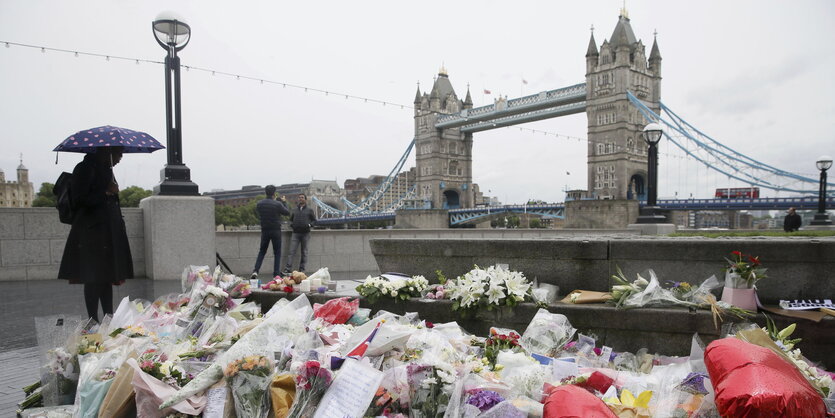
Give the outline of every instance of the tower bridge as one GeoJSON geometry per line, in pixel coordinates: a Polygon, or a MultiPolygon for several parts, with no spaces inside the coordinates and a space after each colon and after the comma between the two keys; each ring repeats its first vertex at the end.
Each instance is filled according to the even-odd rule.
{"type": "MultiPolygon", "coordinates": [[[[393,210],[403,208],[450,209],[450,225],[457,225],[475,221],[498,211],[515,212],[515,205],[487,208],[476,208],[481,193],[472,176],[473,133],[580,113],[587,115],[587,189],[582,199],[605,200],[637,200],[641,205],[647,196],[647,145],[642,137],[642,130],[648,122],[664,123],[666,137],[690,158],[713,170],[748,185],[809,196],[815,195],[817,180],[780,170],[737,152],[708,137],[671,111],[661,100],[662,60],[658,40],[654,38],[648,55],[644,42],[635,36],[629,17],[622,11],[610,37],[598,45],[592,32],[585,55],[586,65],[585,82],[517,98],[498,97],[492,104],[474,108],[469,88],[462,100],[455,91],[445,68],[441,68],[430,90],[422,93],[419,86],[414,99],[414,137],[379,191],[357,205],[347,205],[347,211],[322,207],[333,218],[322,223],[331,223],[393,218],[393,210]],[[374,201],[389,189],[413,148],[416,156],[414,182],[399,201],[388,204],[382,212],[368,209],[381,206],[374,201]]],[[[694,199],[657,202],[662,209],[679,210],[785,209],[790,206],[803,208],[812,204],[810,199],[797,197],[786,199],[752,199],[736,202],[725,199],[694,199]]],[[[561,204],[542,210],[541,216],[565,217],[565,206],[561,204]]]]}

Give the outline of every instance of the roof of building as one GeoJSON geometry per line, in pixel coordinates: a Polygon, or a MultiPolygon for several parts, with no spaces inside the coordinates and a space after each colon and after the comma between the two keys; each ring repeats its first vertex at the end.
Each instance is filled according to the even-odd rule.
{"type": "Polygon", "coordinates": [[[658,46],[657,39],[654,39],[653,44],[649,58],[651,60],[658,60],[662,59],[660,53],[658,46]]]}
{"type": "Polygon", "coordinates": [[[599,55],[594,37],[592,32],[589,43],[589,45],[587,50],[586,57],[597,56],[599,55]]]}
{"type": "Polygon", "coordinates": [[[440,72],[434,83],[432,90],[430,94],[430,98],[436,97],[442,99],[446,98],[450,94],[455,94],[454,90],[449,80],[448,76],[445,71],[440,72]]]}
{"type": "Polygon", "coordinates": [[[629,18],[622,13],[614,30],[611,37],[611,47],[614,49],[620,46],[627,46],[631,48],[637,41],[630,23],[629,18]]]}

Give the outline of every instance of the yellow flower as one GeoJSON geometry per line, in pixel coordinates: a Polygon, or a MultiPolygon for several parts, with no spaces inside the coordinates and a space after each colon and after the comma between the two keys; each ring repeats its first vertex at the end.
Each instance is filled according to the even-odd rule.
{"type": "Polygon", "coordinates": [[[628,389],[623,389],[620,399],[613,397],[605,398],[604,400],[607,404],[616,405],[621,405],[629,407],[647,408],[653,393],[652,391],[643,391],[636,399],[634,396],[628,389]]]}

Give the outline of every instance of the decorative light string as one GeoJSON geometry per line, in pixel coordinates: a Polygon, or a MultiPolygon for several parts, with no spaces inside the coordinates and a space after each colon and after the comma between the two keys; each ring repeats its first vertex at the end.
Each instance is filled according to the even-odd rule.
{"type": "MultiPolygon", "coordinates": [[[[222,76],[232,78],[236,80],[246,80],[256,82],[262,85],[267,84],[311,92],[321,93],[326,96],[343,97],[347,99],[361,100],[365,103],[372,103],[412,110],[413,106],[396,103],[372,98],[337,92],[306,86],[244,75],[188,65],[180,65],[187,71],[197,71],[207,73],[213,76],[222,76]]],[[[7,48],[14,46],[35,49],[39,49],[43,54],[47,51],[72,54],[76,57],[85,56],[103,58],[107,61],[116,60],[133,62],[137,64],[144,63],[164,65],[163,61],[88,52],[26,44],[7,41],[0,41],[7,48]]],[[[522,132],[529,132],[535,135],[541,134],[545,136],[551,136],[568,140],[584,141],[592,144],[605,143],[600,141],[593,141],[585,138],[537,129],[507,126],[508,129],[517,128],[522,132]]],[[[685,156],[663,153],[663,155],[673,158],[685,159],[685,156]]],[[[612,150],[620,151],[622,147],[615,145],[612,150]]]]}

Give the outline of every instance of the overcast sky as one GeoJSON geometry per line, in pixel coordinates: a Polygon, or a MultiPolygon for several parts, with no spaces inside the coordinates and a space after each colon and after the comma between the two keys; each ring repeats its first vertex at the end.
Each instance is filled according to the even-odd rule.
{"type": "MultiPolygon", "coordinates": [[[[153,39],[150,24],[162,11],[174,11],[192,26],[192,41],[180,54],[182,64],[411,106],[418,81],[426,92],[443,64],[458,95],[463,98],[469,83],[476,107],[488,104],[500,93],[511,98],[584,82],[585,54],[592,24],[598,45],[612,34],[623,1],[300,1],[84,1],[0,0],[0,41],[157,61],[166,55],[153,39]]],[[[638,1],[625,3],[636,35],[650,49],[655,29],[663,61],[662,101],[701,131],[756,159],[782,169],[817,177],[814,161],[822,154],[835,155],[835,1],[638,1]]],[[[201,192],[256,184],[306,182],[315,179],[337,180],[389,173],[414,135],[412,109],[268,84],[191,70],[182,72],[184,160],[201,192]]],[[[162,64],[100,58],[0,44],[0,167],[12,181],[20,152],[34,184],[53,181],[80,160],[80,154],[60,154],[57,166],[52,148],[77,130],[108,124],[148,132],[165,144],[164,75],[162,64]]],[[[565,188],[586,188],[586,143],[577,140],[510,128],[475,133],[473,181],[506,203],[537,199],[562,202],[565,188]]],[[[663,156],[676,151],[665,144],[661,148],[659,197],[679,195],[710,196],[714,187],[736,186],[718,176],[708,176],[694,164],[663,156]]],[[[137,185],[150,189],[157,183],[167,155],[163,152],[127,155],[115,171],[122,187],[137,185]]],[[[588,133],[585,113],[520,126],[585,139],[588,133]]]]}

